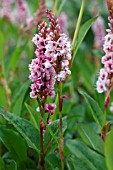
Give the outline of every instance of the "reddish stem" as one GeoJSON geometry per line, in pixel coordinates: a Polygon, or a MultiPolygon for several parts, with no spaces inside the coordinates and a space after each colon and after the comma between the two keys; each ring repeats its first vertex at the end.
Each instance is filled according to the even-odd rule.
{"type": "Polygon", "coordinates": [[[44,135],[43,132],[44,134],[44,125],[42,119],[40,122],[40,158],[39,162],[41,170],[44,170],[45,169],[44,164],[45,164],[44,157],[45,156],[44,153],[44,148],[43,144],[44,138],[43,139],[44,135]]]}

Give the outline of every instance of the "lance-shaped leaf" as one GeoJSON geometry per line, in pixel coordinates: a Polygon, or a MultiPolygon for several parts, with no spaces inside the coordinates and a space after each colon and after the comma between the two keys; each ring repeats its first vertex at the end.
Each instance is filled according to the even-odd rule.
{"type": "Polygon", "coordinates": [[[28,80],[20,89],[18,92],[18,94],[17,92],[12,101],[11,107],[11,110],[10,111],[14,113],[19,116],[20,116],[21,111],[23,102],[24,100],[25,95],[30,85],[30,81],[28,80]]]}
{"type": "Polygon", "coordinates": [[[96,21],[98,17],[95,17],[89,20],[85,23],[84,23],[80,29],[78,37],[78,39],[74,52],[73,57],[73,61],[74,59],[81,44],[84,39],[92,24],[96,21]]]}
{"type": "Polygon", "coordinates": [[[9,170],[17,170],[17,165],[15,161],[13,160],[12,159],[9,165],[6,165],[6,169],[9,170]]]}
{"type": "Polygon", "coordinates": [[[104,143],[100,136],[89,126],[84,124],[78,124],[77,127],[78,127],[78,131],[83,141],[92,148],[100,153],[104,155],[104,143]]]}
{"type": "Polygon", "coordinates": [[[109,133],[105,142],[105,158],[108,170],[113,170],[113,127],[110,133],[109,133]]]}
{"type": "Polygon", "coordinates": [[[0,126],[0,140],[6,147],[11,153],[13,157],[13,159],[17,159],[22,162],[26,161],[27,157],[27,147],[25,141],[22,137],[18,135],[18,133],[13,130],[9,129],[6,128],[8,127],[1,125],[0,126]],[[20,151],[21,149],[21,153],[20,151]]]}
{"type": "Polygon", "coordinates": [[[27,120],[23,118],[21,118],[17,116],[6,111],[5,110],[3,107],[0,107],[0,115],[2,116],[13,125],[22,136],[23,136],[27,143],[29,147],[33,148],[34,149],[38,152],[39,152],[40,145],[39,138],[40,134],[39,136],[39,131],[27,120]]]}
{"type": "Polygon", "coordinates": [[[36,109],[35,111],[31,106],[26,103],[25,104],[25,105],[30,114],[30,119],[33,125],[39,130],[39,119],[40,121],[37,111],[36,113],[36,109]]]}
{"type": "Polygon", "coordinates": [[[83,169],[85,165],[86,168],[87,166],[89,170],[98,170],[96,169],[101,170],[99,169],[103,170],[107,170],[105,162],[105,158],[103,156],[91,149],[86,145],[82,142],[81,141],[73,140],[68,140],[66,143],[66,144],[73,156],[75,156],[75,160],[74,164],[77,170],[80,170],[80,168],[83,169]]]}
{"type": "Polygon", "coordinates": [[[82,91],[78,91],[81,93],[79,94],[82,94],[86,101],[86,102],[88,105],[91,111],[91,113],[98,126],[100,128],[100,132],[103,126],[103,113],[97,102],[91,97],[89,95],[82,91]]]}

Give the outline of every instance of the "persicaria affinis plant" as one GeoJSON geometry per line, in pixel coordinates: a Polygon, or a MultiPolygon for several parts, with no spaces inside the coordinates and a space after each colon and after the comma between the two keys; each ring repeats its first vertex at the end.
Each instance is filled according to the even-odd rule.
{"type": "Polygon", "coordinates": [[[0,170],[16,169],[23,170],[29,169],[36,170],[81,170],[88,169],[107,170],[112,170],[113,164],[112,160],[113,154],[113,148],[112,144],[113,138],[113,130],[112,126],[113,114],[113,92],[112,90],[113,84],[113,0],[106,0],[108,5],[109,17],[108,17],[106,9],[102,10],[105,6],[103,1],[92,0],[95,3],[89,3],[85,0],[81,0],[81,9],[79,1],[74,1],[56,0],[51,1],[49,0],[30,1],[24,0],[0,0],[0,65],[0,155],[0,170]],[[107,29],[107,35],[105,35],[104,28],[108,22],[107,17],[109,21],[109,29],[107,29]],[[99,67],[100,69],[97,81],[96,78],[96,73],[99,67]],[[78,19],[74,17],[78,15],[79,7],[80,11],[78,19]],[[93,88],[96,81],[96,90],[93,88]],[[110,109],[107,108],[111,102],[110,109]],[[48,7],[53,10],[47,10],[48,7]],[[92,31],[88,30],[92,27],[92,31]]]}

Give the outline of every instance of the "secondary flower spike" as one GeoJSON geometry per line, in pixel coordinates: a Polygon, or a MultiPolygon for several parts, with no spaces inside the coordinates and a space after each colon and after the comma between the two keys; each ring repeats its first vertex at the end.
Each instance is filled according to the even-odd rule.
{"type": "Polygon", "coordinates": [[[0,16],[5,17],[10,21],[12,19],[11,12],[12,8],[11,10],[12,0],[1,0],[1,4],[2,8],[1,9],[0,16]]]}
{"type": "Polygon", "coordinates": [[[13,18],[12,16],[13,20],[13,21],[15,24],[22,23],[20,24],[25,24],[26,21],[29,16],[30,18],[30,13],[26,0],[16,0],[16,4],[14,12],[12,14],[13,18]]]}
{"type": "Polygon", "coordinates": [[[46,4],[45,0],[40,0],[39,7],[39,9],[35,12],[34,16],[29,16],[27,19],[27,24],[25,28],[25,30],[28,30],[26,31],[30,30],[39,23],[41,22],[46,13],[45,10],[46,12],[46,4]]]}
{"type": "Polygon", "coordinates": [[[63,12],[59,15],[58,20],[60,27],[61,34],[62,33],[64,33],[68,35],[67,30],[67,17],[65,13],[63,12]]]}
{"type": "Polygon", "coordinates": [[[95,46],[98,50],[99,49],[103,51],[103,45],[105,34],[104,21],[102,17],[100,16],[92,26],[92,29],[94,33],[94,40],[95,46]]]}
{"type": "Polygon", "coordinates": [[[101,69],[100,70],[98,80],[96,83],[97,87],[97,91],[100,93],[107,92],[105,91],[110,91],[113,86],[113,1],[111,0],[107,0],[109,16],[108,18],[109,22],[108,26],[109,24],[110,29],[105,30],[107,31],[107,36],[106,34],[105,39],[103,49],[105,53],[105,54],[102,58],[102,64],[104,64],[104,67],[101,69]]]}

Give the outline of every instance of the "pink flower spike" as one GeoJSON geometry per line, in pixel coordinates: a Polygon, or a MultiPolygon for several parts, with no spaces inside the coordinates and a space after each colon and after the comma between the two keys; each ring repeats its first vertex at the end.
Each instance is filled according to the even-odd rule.
{"type": "MultiPolygon", "coordinates": [[[[108,32],[104,39],[104,42],[103,49],[105,53],[104,57],[103,55],[101,62],[102,60],[102,64],[105,66],[101,69],[100,70],[98,79],[96,83],[98,93],[102,93],[108,91],[109,89],[112,85],[112,80],[111,82],[113,75],[113,17],[111,16],[109,16],[108,19],[110,23],[110,25],[109,23],[110,29],[106,31],[108,32]]],[[[105,103],[105,107],[107,105],[108,99],[105,103]]]]}

